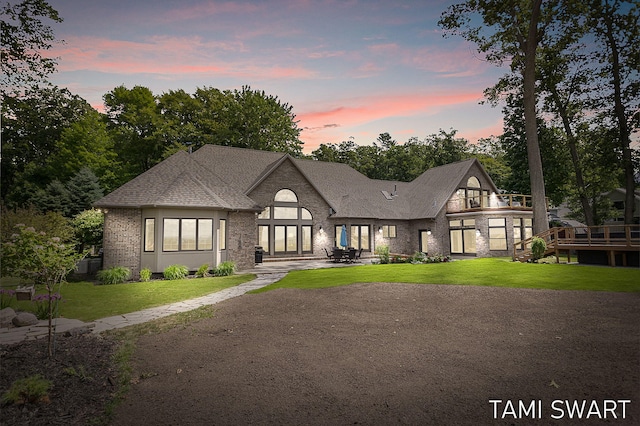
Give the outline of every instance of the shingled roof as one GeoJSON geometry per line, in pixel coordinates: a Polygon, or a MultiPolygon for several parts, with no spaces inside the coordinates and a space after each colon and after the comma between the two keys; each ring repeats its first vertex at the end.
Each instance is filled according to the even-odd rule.
{"type": "Polygon", "coordinates": [[[193,153],[179,152],[114,191],[95,203],[95,207],[119,207],[140,208],[153,206],[207,208],[237,210],[261,210],[263,206],[259,206],[246,195],[274,171],[283,161],[290,161],[336,212],[335,217],[354,218],[403,219],[434,218],[444,207],[448,199],[458,187],[462,178],[477,160],[473,159],[430,169],[411,182],[387,181],[370,179],[345,164],[298,159],[283,153],[236,148],[213,145],[206,145],[193,153]]]}

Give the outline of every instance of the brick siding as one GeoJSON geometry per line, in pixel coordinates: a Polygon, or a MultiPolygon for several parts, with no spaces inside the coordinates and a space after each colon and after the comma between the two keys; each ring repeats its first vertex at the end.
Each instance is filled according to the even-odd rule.
{"type": "Polygon", "coordinates": [[[109,209],[105,217],[103,243],[104,249],[103,256],[103,268],[106,269],[115,266],[124,266],[130,268],[134,278],[138,276],[140,271],[141,241],[141,211],[138,209],[115,209],[109,209]]]}

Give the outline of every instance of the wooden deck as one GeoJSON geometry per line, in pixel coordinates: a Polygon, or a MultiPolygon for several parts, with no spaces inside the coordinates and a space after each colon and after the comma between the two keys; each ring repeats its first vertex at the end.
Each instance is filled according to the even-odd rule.
{"type": "MultiPolygon", "coordinates": [[[[628,255],[640,256],[640,225],[615,225],[607,226],[553,228],[536,236],[545,240],[547,248],[544,256],[555,255],[557,260],[560,254],[566,254],[570,263],[572,253],[579,251],[597,251],[606,253],[609,266],[616,266],[616,257],[621,257],[621,266],[628,266],[628,255]]],[[[532,258],[532,254],[530,248],[533,237],[514,245],[513,259],[518,261],[525,262],[532,258]]]]}

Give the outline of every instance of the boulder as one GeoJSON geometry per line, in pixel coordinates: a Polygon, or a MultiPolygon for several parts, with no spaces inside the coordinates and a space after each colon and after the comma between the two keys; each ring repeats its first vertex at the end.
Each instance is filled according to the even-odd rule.
{"type": "Polygon", "coordinates": [[[1,310],[0,311],[0,327],[7,327],[11,325],[13,319],[16,315],[15,311],[12,308],[8,307],[1,310]]]}
{"type": "Polygon", "coordinates": [[[20,312],[13,318],[12,323],[17,327],[29,326],[37,324],[39,321],[37,317],[34,314],[26,312],[20,312]]]}

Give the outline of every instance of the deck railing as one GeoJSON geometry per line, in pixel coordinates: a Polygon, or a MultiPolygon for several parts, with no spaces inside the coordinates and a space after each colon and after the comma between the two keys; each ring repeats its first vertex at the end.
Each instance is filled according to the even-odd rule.
{"type": "Polygon", "coordinates": [[[481,195],[469,197],[461,197],[454,195],[449,201],[447,205],[447,213],[457,213],[467,211],[498,210],[522,210],[531,211],[533,204],[531,195],[515,194],[493,194],[489,195],[481,195]]]}
{"type": "MultiPolygon", "coordinates": [[[[565,252],[570,255],[571,250],[600,250],[608,252],[611,258],[616,252],[631,251],[640,251],[640,225],[609,225],[605,226],[585,226],[553,228],[535,236],[543,239],[547,246],[545,255],[552,254],[558,256],[560,252],[565,252]]],[[[514,260],[526,261],[532,257],[530,247],[533,237],[514,244],[513,255],[514,260]]]]}

